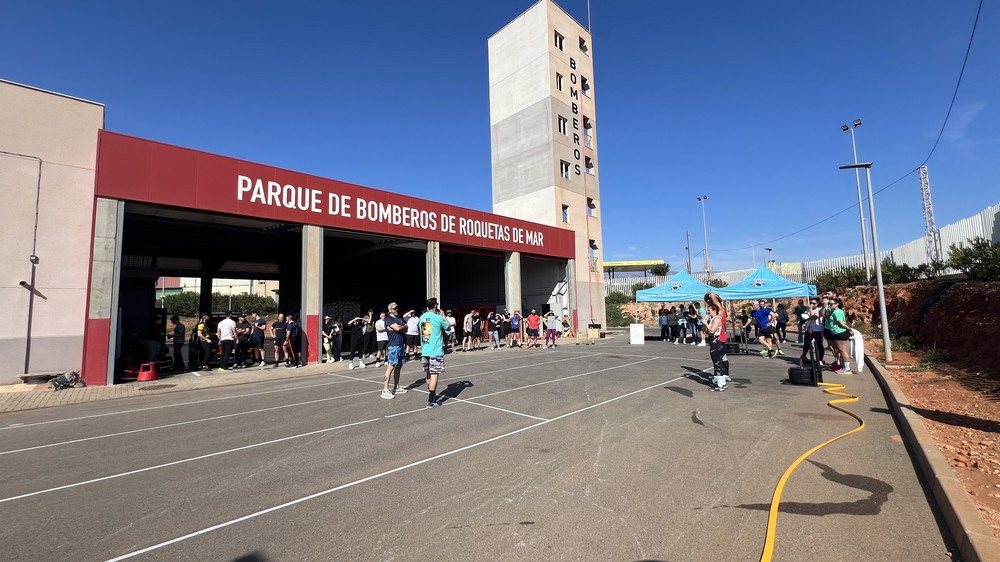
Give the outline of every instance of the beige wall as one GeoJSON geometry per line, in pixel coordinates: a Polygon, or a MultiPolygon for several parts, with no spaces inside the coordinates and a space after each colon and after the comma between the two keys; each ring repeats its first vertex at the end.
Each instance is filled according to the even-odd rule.
{"type": "Polygon", "coordinates": [[[24,373],[30,293],[20,282],[30,283],[32,272],[31,256],[35,229],[37,197],[37,242],[34,252],[39,261],[35,269],[35,295],[32,306],[29,372],[50,372],[80,369],[94,205],[94,183],[98,130],[104,126],[104,106],[0,80],[0,197],[0,223],[4,224],[5,236],[0,251],[0,310],[4,311],[6,320],[0,326],[0,383],[20,381],[15,376],[24,373]]]}
{"type": "Polygon", "coordinates": [[[575,252],[572,301],[577,309],[581,325],[590,322],[605,323],[602,257],[603,253],[599,173],[600,163],[597,157],[597,123],[594,98],[597,85],[593,71],[593,45],[588,31],[551,0],[541,0],[489,38],[491,133],[493,173],[493,209],[495,213],[573,230],[575,234],[575,252]],[[592,120],[592,146],[585,146],[584,115],[592,120]],[[570,179],[562,178],[560,171],[560,160],[571,164],[570,179]],[[597,263],[591,266],[589,240],[597,243],[597,263]],[[585,172],[586,155],[595,159],[595,171],[592,175],[585,172]],[[587,215],[587,198],[592,198],[597,206],[593,217],[587,215]],[[559,132],[558,116],[567,118],[567,134],[559,132]],[[585,76],[591,85],[589,96],[584,95],[581,84],[585,76]],[[562,51],[555,44],[555,31],[565,38],[562,51]],[[562,207],[569,205],[569,224],[562,221],[562,207]],[[563,89],[557,89],[556,73],[562,75],[563,89]],[[586,53],[579,48],[581,36],[587,45],[586,53]],[[573,118],[578,119],[578,130],[573,127],[573,118]],[[579,135],[579,145],[574,140],[574,133],[579,135]],[[583,173],[575,175],[577,164],[583,173]],[[576,159],[575,150],[580,150],[580,158],[576,159]],[[579,93],[573,98],[571,89],[579,93]]]}

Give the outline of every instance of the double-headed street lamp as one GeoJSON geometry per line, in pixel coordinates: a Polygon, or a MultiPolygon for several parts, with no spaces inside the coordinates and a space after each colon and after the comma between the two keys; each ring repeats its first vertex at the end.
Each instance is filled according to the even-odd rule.
{"type": "MultiPolygon", "coordinates": [[[[868,250],[867,239],[860,181],[860,172],[857,166],[855,169],[858,200],[859,204],[859,216],[861,225],[861,229],[863,253],[863,259],[866,275],[866,282],[870,282],[871,274],[871,265],[868,250]]],[[[855,119],[852,127],[846,124],[841,126],[842,131],[851,133],[853,153],[854,157],[854,165],[858,164],[856,143],[854,130],[862,124],[861,119],[855,119]]]]}
{"type": "Polygon", "coordinates": [[[697,197],[697,199],[701,204],[703,216],[704,238],[704,268],[706,275],[706,281],[711,272],[709,256],[707,232],[707,221],[705,211],[705,202],[709,197],[706,195],[697,197]]]}
{"type": "Polygon", "coordinates": [[[885,296],[877,234],[876,220],[870,170],[873,162],[866,162],[840,166],[840,169],[855,169],[864,168],[866,172],[866,177],[869,206],[869,217],[871,228],[873,252],[875,256],[874,261],[880,311],[885,361],[892,362],[891,344],[889,334],[888,318],[886,309],[885,296]]]}

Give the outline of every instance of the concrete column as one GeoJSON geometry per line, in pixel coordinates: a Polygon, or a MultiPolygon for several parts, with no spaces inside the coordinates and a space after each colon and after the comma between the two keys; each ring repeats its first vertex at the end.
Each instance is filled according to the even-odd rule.
{"type": "Polygon", "coordinates": [[[320,361],[322,324],[323,318],[323,259],[324,227],[305,225],[302,230],[301,307],[298,321],[303,332],[302,347],[298,352],[303,364],[320,361]]]}
{"type": "Polygon", "coordinates": [[[200,279],[199,306],[199,313],[210,313],[217,312],[212,309],[213,277],[209,276],[202,276],[200,279]]]}
{"type": "Polygon", "coordinates": [[[521,273],[520,252],[505,252],[504,257],[505,300],[506,308],[511,312],[522,309],[521,273]]]}
{"type": "Polygon", "coordinates": [[[426,252],[426,287],[427,297],[435,297],[441,300],[440,265],[440,242],[432,241],[428,241],[426,252]]]}
{"type": "Polygon", "coordinates": [[[566,264],[567,299],[571,314],[574,332],[579,333],[581,326],[579,311],[578,307],[579,303],[576,280],[576,266],[575,259],[569,259],[566,264]]]}
{"type": "Polygon", "coordinates": [[[109,385],[114,383],[114,370],[118,340],[118,298],[120,287],[124,202],[99,197],[95,203],[93,236],[88,294],[87,318],[84,334],[83,355],[81,365],[81,374],[87,385],[109,385]]]}

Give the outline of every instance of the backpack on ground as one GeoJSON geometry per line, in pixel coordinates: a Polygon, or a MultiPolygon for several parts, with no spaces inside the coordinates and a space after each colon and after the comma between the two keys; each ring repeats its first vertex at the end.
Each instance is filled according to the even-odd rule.
{"type": "Polygon", "coordinates": [[[77,372],[68,372],[54,378],[50,382],[51,387],[52,385],[54,391],[70,388],[72,388],[78,385],[85,386],[85,384],[77,372]]]}

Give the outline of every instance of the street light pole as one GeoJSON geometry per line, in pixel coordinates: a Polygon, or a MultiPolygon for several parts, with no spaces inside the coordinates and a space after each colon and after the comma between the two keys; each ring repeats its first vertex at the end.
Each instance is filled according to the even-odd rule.
{"type": "Polygon", "coordinates": [[[767,266],[770,270],[772,261],[772,248],[765,248],[765,249],[768,253],[768,257],[767,266]]]}
{"type": "Polygon", "coordinates": [[[872,233],[872,245],[875,256],[874,263],[878,293],[885,361],[892,362],[891,346],[883,280],[880,255],[878,245],[876,221],[870,170],[873,162],[866,162],[852,165],[840,166],[840,169],[865,168],[869,205],[869,216],[872,233]]]}
{"type": "Polygon", "coordinates": [[[705,202],[708,198],[707,195],[697,197],[697,199],[701,204],[703,216],[704,240],[704,268],[706,275],[706,282],[710,276],[711,270],[709,255],[707,231],[707,222],[705,208],[705,202]]]}
{"type": "MultiPolygon", "coordinates": [[[[859,205],[859,215],[861,227],[861,231],[863,251],[863,260],[866,276],[866,282],[870,282],[871,274],[871,264],[868,249],[861,185],[860,184],[860,169],[855,167],[857,192],[859,205]]],[[[852,127],[845,124],[840,128],[845,132],[850,132],[852,140],[852,146],[854,158],[854,165],[858,164],[855,134],[855,129],[863,124],[860,119],[855,119],[852,127]]]]}

